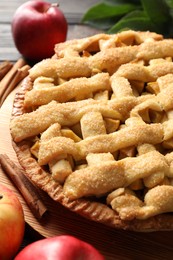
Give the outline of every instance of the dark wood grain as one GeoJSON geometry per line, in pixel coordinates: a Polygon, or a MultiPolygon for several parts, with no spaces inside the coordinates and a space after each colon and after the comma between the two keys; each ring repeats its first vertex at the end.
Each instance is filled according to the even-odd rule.
{"type": "MultiPolygon", "coordinates": [[[[60,233],[74,235],[92,244],[104,254],[108,260],[138,260],[136,259],[145,260],[168,260],[173,258],[173,232],[136,233],[127,231],[117,230],[112,230],[111,228],[92,222],[64,209],[61,205],[58,205],[57,210],[57,216],[60,233]]],[[[20,56],[20,55],[15,47],[12,37],[11,30],[11,23],[13,15],[17,7],[27,1],[21,0],[6,0],[8,1],[0,0],[0,61],[7,60],[16,61],[20,56]]],[[[79,23],[83,14],[89,6],[100,1],[89,0],[85,1],[77,0],[60,0],[60,7],[64,12],[69,24],[68,39],[85,37],[99,32],[96,30],[80,24],[79,23]]],[[[33,241],[41,238],[40,234],[39,234],[28,225],[26,227],[25,236],[22,247],[33,241]]],[[[1,141],[3,136],[0,137],[0,153],[1,151],[1,141]]],[[[54,2],[54,0],[50,0],[50,2],[54,2]]]]}

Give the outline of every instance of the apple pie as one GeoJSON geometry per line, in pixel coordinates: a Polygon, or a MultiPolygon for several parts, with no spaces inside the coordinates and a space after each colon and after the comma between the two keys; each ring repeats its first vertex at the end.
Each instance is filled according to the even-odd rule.
{"type": "Polygon", "coordinates": [[[110,226],[114,228],[140,231],[173,230],[173,69],[173,39],[165,39],[162,35],[151,32],[143,32],[128,30],[113,35],[99,34],[82,39],[71,40],[55,45],[55,53],[52,58],[43,60],[32,67],[20,90],[15,97],[10,127],[14,147],[20,163],[25,169],[27,176],[39,187],[49,194],[52,199],[60,203],[69,209],[87,218],[110,226]]]}

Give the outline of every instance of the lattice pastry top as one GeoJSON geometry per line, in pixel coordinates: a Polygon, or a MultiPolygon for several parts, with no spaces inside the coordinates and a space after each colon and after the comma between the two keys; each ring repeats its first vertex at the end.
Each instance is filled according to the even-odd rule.
{"type": "Polygon", "coordinates": [[[129,221],[149,219],[154,216],[173,211],[173,73],[173,41],[155,33],[147,32],[125,31],[115,35],[100,34],[83,39],[68,41],[55,46],[55,55],[51,59],[47,59],[37,64],[31,69],[25,90],[24,97],[19,109],[15,107],[10,127],[13,140],[20,149],[16,149],[20,161],[27,170],[27,163],[37,162],[37,173],[30,169],[29,176],[41,187],[45,190],[56,200],[72,203],[83,198],[91,202],[97,201],[115,213],[122,225],[123,221],[129,221]],[[26,154],[25,144],[30,151],[26,161],[19,154],[26,154]],[[55,195],[57,187],[61,187],[60,194],[57,200],[55,195]]]}

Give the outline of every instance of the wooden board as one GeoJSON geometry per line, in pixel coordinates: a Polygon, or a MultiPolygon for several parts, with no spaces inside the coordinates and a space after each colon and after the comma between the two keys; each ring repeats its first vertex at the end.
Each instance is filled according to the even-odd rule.
{"type": "MultiPolygon", "coordinates": [[[[26,223],[44,237],[48,237],[56,235],[69,234],[73,235],[85,241],[90,243],[98,249],[108,260],[115,259],[121,260],[132,259],[158,259],[171,259],[173,254],[173,232],[138,233],[130,232],[129,231],[115,230],[97,223],[89,221],[66,209],[59,204],[53,202],[45,193],[41,192],[49,211],[48,215],[41,221],[38,221],[33,215],[20,194],[0,168],[0,182],[5,184],[15,192],[19,198],[22,204],[25,216],[26,223]]],[[[15,91],[15,90],[7,98],[0,111],[0,153],[5,153],[16,163],[18,163],[16,156],[11,144],[11,138],[9,130],[9,122],[15,91]]]]}

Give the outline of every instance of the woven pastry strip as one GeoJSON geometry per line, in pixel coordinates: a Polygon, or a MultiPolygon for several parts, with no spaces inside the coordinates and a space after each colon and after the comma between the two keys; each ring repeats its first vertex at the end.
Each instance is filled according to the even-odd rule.
{"type": "Polygon", "coordinates": [[[33,182],[44,190],[55,200],[60,202],[67,207],[90,219],[115,227],[134,230],[157,230],[173,228],[172,206],[173,182],[173,64],[173,39],[164,39],[162,35],[150,32],[125,31],[114,35],[99,34],[87,38],[68,41],[55,46],[55,55],[50,59],[43,60],[32,68],[27,79],[24,84],[24,91],[16,97],[10,128],[14,144],[20,163],[24,166],[29,177],[33,182]]]}

